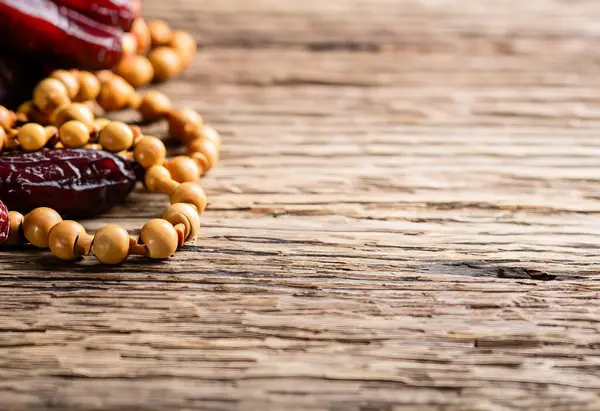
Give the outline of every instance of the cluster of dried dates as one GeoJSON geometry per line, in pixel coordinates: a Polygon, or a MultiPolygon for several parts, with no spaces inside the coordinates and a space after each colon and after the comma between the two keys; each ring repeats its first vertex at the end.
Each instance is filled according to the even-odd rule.
{"type": "Polygon", "coordinates": [[[48,71],[59,66],[92,69],[110,68],[117,64],[122,55],[122,39],[124,32],[129,30],[134,20],[139,14],[139,0],[0,0],[0,43],[2,47],[0,54],[0,104],[4,105],[19,104],[30,96],[33,85],[48,71]]]}
{"type": "MultiPolygon", "coordinates": [[[[122,55],[122,35],[130,29],[134,20],[139,14],[139,0],[0,0],[0,42],[2,46],[0,57],[0,105],[12,106],[27,100],[35,83],[52,69],[59,67],[77,67],[89,69],[109,68],[117,64],[122,55]]],[[[136,180],[134,165],[128,161],[104,151],[77,149],[65,149],[57,150],[46,149],[32,153],[16,153],[0,157],[0,237],[1,244],[8,234],[8,208],[22,212],[41,206],[50,207],[67,216],[89,216],[106,211],[123,200],[134,187],[136,180]]]]}

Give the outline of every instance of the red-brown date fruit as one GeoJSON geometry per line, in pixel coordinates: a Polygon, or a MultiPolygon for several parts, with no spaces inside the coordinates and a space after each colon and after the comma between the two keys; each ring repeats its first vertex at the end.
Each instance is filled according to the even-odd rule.
{"type": "Polygon", "coordinates": [[[8,237],[10,229],[10,220],[7,207],[1,200],[0,202],[0,246],[5,242],[8,237]]]}
{"type": "Polygon", "coordinates": [[[122,54],[122,39],[124,31],[129,29],[137,14],[131,0],[0,0],[0,41],[5,47],[21,53],[47,57],[51,60],[65,66],[93,69],[109,68],[117,64],[122,54]]]}
{"type": "Polygon", "coordinates": [[[129,0],[62,0],[51,0],[56,4],[76,11],[98,22],[111,26],[116,25],[127,32],[130,29],[134,19],[139,15],[139,4],[133,4],[137,1],[129,0]]]}
{"type": "Polygon", "coordinates": [[[69,149],[44,149],[36,152],[12,154],[0,157],[0,200],[4,202],[9,209],[25,213],[37,207],[50,207],[64,216],[91,216],[108,210],[125,199],[136,184],[136,174],[132,163],[103,150],[69,149]]]}

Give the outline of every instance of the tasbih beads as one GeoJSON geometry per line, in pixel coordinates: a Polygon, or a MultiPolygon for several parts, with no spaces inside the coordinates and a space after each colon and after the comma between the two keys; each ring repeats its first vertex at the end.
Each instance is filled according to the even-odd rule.
{"type": "Polygon", "coordinates": [[[130,255],[140,255],[155,259],[166,259],[187,241],[195,241],[200,229],[200,216],[207,207],[207,197],[197,180],[219,161],[220,137],[216,130],[204,124],[202,117],[196,111],[189,109],[174,109],[168,97],[155,89],[139,95],[134,88],[145,86],[154,80],[163,81],[173,77],[191,62],[196,52],[196,43],[189,34],[179,31],[172,31],[164,21],[151,21],[148,25],[139,18],[125,38],[123,59],[114,72],[105,70],[94,73],[81,70],[56,70],[35,87],[32,100],[21,105],[16,113],[0,106],[0,150],[7,151],[21,150],[30,152],[40,150],[45,147],[103,149],[138,163],[145,171],[144,183],[149,191],[163,193],[169,196],[171,205],[164,211],[161,218],[152,219],[143,226],[138,237],[131,237],[126,230],[117,225],[109,224],[101,228],[93,235],[87,233],[83,226],[74,221],[64,219],[53,209],[45,207],[37,208],[25,215],[12,211],[8,212],[10,226],[6,243],[13,246],[28,243],[40,248],[48,248],[61,260],[76,260],[93,253],[100,262],[107,264],[119,264],[130,255]],[[143,134],[138,127],[96,116],[99,107],[105,112],[131,108],[138,110],[143,121],[167,120],[170,136],[179,140],[186,148],[185,154],[168,159],[165,145],[159,138],[143,134]]]}

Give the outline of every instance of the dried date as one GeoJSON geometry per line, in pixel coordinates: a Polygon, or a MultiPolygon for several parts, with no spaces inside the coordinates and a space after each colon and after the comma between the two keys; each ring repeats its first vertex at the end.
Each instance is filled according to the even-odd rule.
{"type": "Polygon", "coordinates": [[[133,21],[139,11],[136,2],[129,0],[0,0],[0,43],[12,50],[41,57],[46,56],[48,60],[58,61],[63,65],[94,69],[109,68],[118,63],[122,54],[122,37],[124,32],[130,28],[133,21]]]}
{"type": "Polygon", "coordinates": [[[0,200],[4,202],[9,209],[22,212],[27,212],[34,208],[43,206],[52,208],[64,216],[90,216],[104,212],[123,201],[136,184],[136,171],[132,163],[103,150],[67,149],[44,149],[36,152],[7,155],[0,157],[0,200]]]}

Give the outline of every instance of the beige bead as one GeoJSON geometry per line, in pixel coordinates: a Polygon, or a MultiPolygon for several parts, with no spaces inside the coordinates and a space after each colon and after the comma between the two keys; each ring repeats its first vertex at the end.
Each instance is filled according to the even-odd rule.
{"type": "Polygon", "coordinates": [[[160,165],[165,161],[166,155],[166,149],[164,143],[158,138],[151,136],[142,137],[136,144],[134,151],[134,159],[143,167],[147,169],[155,165],[160,165]]]}
{"type": "Polygon", "coordinates": [[[126,230],[119,226],[112,224],[108,224],[97,231],[94,237],[92,245],[93,252],[96,257],[101,263],[114,265],[122,262],[127,258],[129,251],[130,238],[126,230]]]}
{"type": "Polygon", "coordinates": [[[90,130],[82,121],[72,120],[65,123],[60,127],[59,132],[59,136],[60,140],[64,147],[71,148],[77,148],[82,147],[87,144],[90,138],[90,130]]]}
{"type": "Polygon", "coordinates": [[[137,48],[137,54],[141,55],[145,55],[149,51],[151,43],[151,39],[150,32],[148,26],[145,21],[142,17],[139,17],[133,22],[130,33],[136,38],[137,48]]]}
{"type": "Polygon", "coordinates": [[[96,118],[94,122],[94,128],[96,131],[100,131],[101,130],[109,124],[111,123],[111,120],[110,120],[106,118],[96,118]]]}
{"type": "Polygon", "coordinates": [[[186,229],[185,234],[185,240],[194,241],[199,234],[200,228],[200,217],[197,210],[194,205],[186,203],[175,203],[166,209],[162,216],[162,218],[170,222],[174,226],[178,224],[184,224],[186,229]]]}
{"type": "Polygon", "coordinates": [[[54,70],[50,75],[50,77],[59,80],[66,88],[70,99],[74,99],[77,95],[79,91],[79,81],[78,76],[66,70],[54,70]]]}
{"type": "Polygon", "coordinates": [[[190,124],[185,127],[184,136],[181,140],[186,144],[190,144],[196,140],[202,140],[207,139],[213,141],[219,148],[221,144],[221,138],[219,133],[212,127],[207,125],[201,124],[200,125],[194,124],[190,124]]]}
{"type": "Polygon", "coordinates": [[[6,133],[3,145],[3,149],[6,150],[14,150],[19,148],[19,144],[17,138],[18,134],[18,130],[14,129],[10,129],[6,131],[6,133]]]}
{"type": "Polygon", "coordinates": [[[193,60],[197,52],[197,45],[195,40],[190,34],[183,31],[174,31],[171,38],[170,45],[179,55],[182,62],[183,67],[187,67],[193,60]]]}
{"type": "Polygon", "coordinates": [[[87,71],[80,71],[77,75],[79,82],[79,90],[77,95],[74,100],[80,102],[84,101],[95,100],[100,92],[100,82],[96,76],[92,73],[87,71]]]}
{"type": "Polygon", "coordinates": [[[125,123],[117,121],[113,121],[105,126],[100,132],[99,139],[99,143],[105,150],[113,152],[119,152],[130,148],[133,143],[134,134],[130,127],[125,123]]]}
{"type": "Polygon", "coordinates": [[[52,113],[57,110],[44,112],[39,109],[35,106],[33,106],[30,112],[27,113],[26,117],[27,117],[25,121],[30,122],[35,122],[39,124],[52,124],[52,113]]]}
{"type": "Polygon", "coordinates": [[[49,232],[54,226],[62,221],[61,217],[55,210],[45,207],[41,207],[35,209],[26,215],[25,215],[22,226],[25,238],[36,247],[43,248],[47,248],[49,245],[49,232]]]}
{"type": "Polygon", "coordinates": [[[175,50],[169,47],[159,47],[154,49],[148,54],[148,58],[154,70],[154,79],[158,81],[165,81],[177,75],[182,70],[182,62],[175,50]]]}
{"type": "Polygon", "coordinates": [[[55,128],[47,128],[35,123],[27,123],[18,130],[18,140],[21,146],[24,151],[36,151],[42,149],[46,144],[55,130],[55,128]]]}
{"type": "Polygon", "coordinates": [[[194,182],[198,180],[201,174],[201,171],[198,165],[194,160],[187,156],[178,156],[168,161],[167,166],[172,178],[176,181],[181,183],[186,182],[194,182]]]}
{"type": "Polygon", "coordinates": [[[36,108],[34,103],[33,100],[28,100],[30,101],[26,101],[18,106],[16,113],[21,114],[23,114],[27,116],[36,108]]]}
{"type": "Polygon", "coordinates": [[[144,137],[142,131],[140,127],[136,125],[131,125],[130,127],[132,131],[134,138],[134,144],[136,144],[138,142],[144,137]]]}
{"type": "Polygon", "coordinates": [[[168,45],[171,39],[172,35],[172,31],[169,25],[165,21],[161,20],[150,20],[147,25],[149,32],[152,48],[168,45]]]}
{"type": "Polygon", "coordinates": [[[197,153],[201,153],[207,161],[202,164],[205,171],[207,171],[212,168],[218,163],[219,157],[219,149],[217,145],[212,140],[206,139],[197,139],[188,144],[188,151],[190,154],[197,153]]]}
{"type": "Polygon", "coordinates": [[[137,54],[137,39],[133,34],[129,33],[124,33],[122,36],[122,58],[125,59],[129,57],[137,54]]]}
{"type": "Polygon", "coordinates": [[[49,113],[61,106],[70,102],[67,89],[61,81],[55,78],[47,78],[43,80],[35,87],[33,95],[33,100],[36,106],[43,112],[49,113]]]}
{"type": "Polygon", "coordinates": [[[177,249],[178,243],[178,236],[176,231],[172,224],[163,219],[154,219],[146,223],[141,230],[140,237],[143,243],[148,249],[149,257],[153,259],[165,259],[174,254],[177,249]]]}
{"type": "Polygon", "coordinates": [[[137,110],[139,107],[141,103],[141,97],[139,93],[135,92],[131,95],[128,105],[128,108],[130,108],[134,110],[137,110]]]}
{"type": "Polygon", "coordinates": [[[193,126],[199,126],[203,124],[203,117],[193,109],[177,109],[170,112],[168,116],[169,130],[169,135],[175,138],[186,139],[186,128],[193,126]]]}
{"type": "Polygon", "coordinates": [[[170,200],[171,204],[180,203],[188,203],[194,205],[200,214],[203,213],[207,205],[207,197],[201,186],[196,183],[186,182],[179,185],[170,196],[170,200]]]}
{"type": "Polygon", "coordinates": [[[16,115],[13,111],[9,110],[5,107],[0,105],[0,128],[8,129],[13,127],[15,123],[16,119],[16,115]]]}
{"type": "Polygon", "coordinates": [[[165,94],[155,90],[152,90],[142,95],[138,109],[142,117],[146,121],[152,121],[167,115],[171,109],[171,101],[165,94]]]}
{"type": "Polygon", "coordinates": [[[7,245],[20,245],[26,242],[23,231],[23,225],[24,217],[21,213],[14,211],[9,211],[10,227],[9,234],[7,239],[5,243],[7,245]]]}
{"type": "Polygon", "coordinates": [[[148,190],[152,192],[159,192],[159,183],[162,181],[171,180],[171,175],[167,168],[161,165],[154,165],[147,170],[145,176],[145,184],[148,190]]]}
{"type": "Polygon", "coordinates": [[[58,223],[49,231],[49,246],[54,255],[60,259],[69,261],[78,259],[83,255],[82,250],[75,246],[81,234],[85,234],[85,230],[81,224],[71,220],[66,220],[58,223]]]}
{"type": "Polygon", "coordinates": [[[84,123],[90,129],[93,127],[95,118],[93,111],[85,104],[79,103],[71,103],[56,110],[53,120],[53,125],[60,128],[65,123],[72,120],[77,120],[84,123]]]}
{"type": "Polygon", "coordinates": [[[152,81],[154,74],[154,70],[152,65],[146,57],[137,55],[131,55],[133,56],[128,56],[122,59],[116,67],[115,72],[121,76],[130,84],[134,87],[137,88],[143,87],[147,85],[152,81]]]}
{"type": "Polygon", "coordinates": [[[198,152],[193,152],[189,154],[188,154],[190,158],[192,158],[198,165],[201,170],[202,174],[204,174],[210,170],[210,162],[206,156],[202,153],[198,152]]]}
{"type": "Polygon", "coordinates": [[[121,77],[117,75],[113,75],[108,81],[102,83],[99,95],[98,95],[97,100],[98,104],[106,111],[113,111],[120,110],[128,106],[135,95],[135,89],[121,77]]]}
{"type": "Polygon", "coordinates": [[[104,69],[106,70],[100,70],[96,72],[95,71],[95,75],[101,85],[107,82],[113,78],[114,78],[115,74],[110,70],[104,69]]]}

